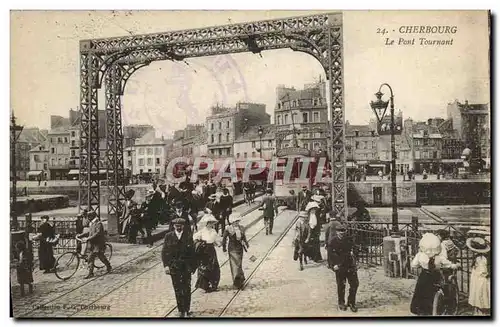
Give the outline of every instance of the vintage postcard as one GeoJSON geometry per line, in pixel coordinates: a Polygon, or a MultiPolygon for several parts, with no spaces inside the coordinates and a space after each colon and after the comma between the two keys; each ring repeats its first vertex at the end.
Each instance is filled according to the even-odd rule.
{"type": "Polygon", "coordinates": [[[491,316],[491,178],[490,11],[11,11],[11,112],[10,129],[11,160],[10,261],[11,315],[15,318],[71,318],[346,317],[491,316]]]}

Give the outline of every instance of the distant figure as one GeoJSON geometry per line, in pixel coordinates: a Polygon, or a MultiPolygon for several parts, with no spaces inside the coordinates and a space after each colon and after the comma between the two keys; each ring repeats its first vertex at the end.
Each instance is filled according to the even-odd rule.
{"type": "Polygon", "coordinates": [[[274,222],[275,215],[277,215],[278,211],[277,202],[274,196],[272,196],[272,190],[268,188],[260,206],[260,209],[263,210],[263,215],[266,232],[266,235],[272,235],[273,226],[274,222]]]}
{"type": "Polygon", "coordinates": [[[230,225],[226,227],[223,236],[222,244],[224,252],[228,251],[231,271],[233,282],[233,286],[238,289],[240,289],[244,286],[245,278],[244,273],[242,268],[243,252],[246,252],[249,246],[243,227],[239,225],[240,217],[238,216],[231,216],[230,221],[230,225]]]}
{"type": "Polygon", "coordinates": [[[310,234],[310,230],[308,222],[308,213],[305,211],[301,211],[299,214],[299,219],[296,224],[295,228],[294,249],[294,255],[293,259],[296,261],[298,258],[299,262],[299,270],[302,271],[303,269],[303,264],[307,264],[306,248],[309,244],[310,234]]]}

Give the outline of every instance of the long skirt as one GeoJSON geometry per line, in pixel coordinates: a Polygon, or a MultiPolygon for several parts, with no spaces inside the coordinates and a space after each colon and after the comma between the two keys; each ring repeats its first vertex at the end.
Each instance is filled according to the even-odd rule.
{"type": "Polygon", "coordinates": [[[480,274],[482,273],[473,267],[470,277],[469,296],[468,301],[471,306],[481,309],[490,309],[491,305],[491,294],[490,296],[491,288],[490,279],[480,274]]]}
{"type": "Polygon", "coordinates": [[[213,244],[206,244],[203,248],[198,254],[199,258],[198,272],[198,276],[197,281],[195,287],[200,288],[206,291],[212,291],[217,289],[219,284],[220,278],[220,269],[215,248],[213,244]]]}
{"type": "Polygon", "coordinates": [[[320,247],[320,237],[321,229],[320,225],[319,225],[312,229],[309,243],[306,248],[306,254],[311,260],[316,261],[321,261],[322,259],[320,247]]]}
{"type": "Polygon", "coordinates": [[[416,285],[410,308],[411,313],[418,315],[432,315],[432,311],[434,296],[437,290],[436,284],[439,284],[441,276],[439,270],[432,270],[432,271],[423,269],[419,276],[416,285]]]}
{"type": "Polygon", "coordinates": [[[242,249],[239,251],[229,251],[229,259],[232,277],[233,279],[233,285],[238,288],[242,287],[245,281],[245,277],[244,274],[242,267],[243,251],[242,249]]]}
{"type": "Polygon", "coordinates": [[[53,253],[53,246],[47,242],[41,241],[40,244],[39,248],[39,252],[40,270],[49,270],[53,268],[55,264],[55,259],[53,253]]]}

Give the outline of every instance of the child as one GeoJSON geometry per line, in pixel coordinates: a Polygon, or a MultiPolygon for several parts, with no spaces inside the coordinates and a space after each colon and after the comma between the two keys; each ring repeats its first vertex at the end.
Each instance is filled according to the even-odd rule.
{"type": "Polygon", "coordinates": [[[490,246],[484,238],[478,237],[468,238],[466,244],[467,246],[474,254],[469,287],[469,297],[468,301],[470,305],[474,307],[476,315],[489,315],[490,307],[490,280],[491,258],[489,254],[490,246]]]}
{"type": "Polygon", "coordinates": [[[26,248],[24,241],[20,241],[16,244],[16,248],[19,253],[19,261],[16,268],[17,270],[17,279],[20,286],[21,292],[21,296],[25,295],[24,289],[24,285],[28,283],[29,293],[32,294],[33,292],[33,260],[32,255],[26,248]]]}
{"type": "Polygon", "coordinates": [[[437,236],[431,233],[425,233],[419,243],[419,251],[416,255],[411,264],[412,268],[423,267],[422,271],[419,275],[410,307],[411,313],[418,315],[432,315],[433,300],[435,293],[435,285],[440,283],[441,277],[440,268],[450,268],[455,269],[459,266],[452,264],[448,259],[441,256],[441,241],[437,236]]]}

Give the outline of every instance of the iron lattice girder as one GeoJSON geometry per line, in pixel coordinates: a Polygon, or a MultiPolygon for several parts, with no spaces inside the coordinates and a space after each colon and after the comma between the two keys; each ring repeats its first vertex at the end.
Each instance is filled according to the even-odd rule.
{"type": "MultiPolygon", "coordinates": [[[[344,149],[345,140],[344,131],[343,66],[342,57],[342,13],[325,14],[281,19],[172,32],[80,41],[81,65],[81,77],[80,81],[81,97],[80,105],[82,118],[81,127],[80,209],[85,205],[99,214],[99,180],[91,177],[99,172],[99,152],[97,110],[97,90],[110,67],[121,70],[121,77],[109,82],[110,95],[106,97],[108,114],[108,160],[112,165],[112,179],[117,182],[118,175],[123,171],[123,144],[121,132],[121,98],[128,78],[138,69],[153,61],[166,60],[182,60],[186,58],[245,52],[259,53],[265,50],[286,48],[307,53],[313,56],[321,63],[330,82],[330,92],[332,120],[332,158],[334,162],[334,178],[332,186],[334,211],[343,218],[346,214],[347,203],[346,194],[346,175],[344,149]]],[[[115,187],[110,195],[112,210],[116,211],[116,206],[122,197],[122,191],[115,187]]]]}
{"type": "Polygon", "coordinates": [[[216,44],[221,41],[232,39],[244,38],[250,35],[258,37],[263,37],[274,34],[284,35],[286,33],[316,31],[322,30],[330,25],[341,24],[341,13],[311,15],[236,24],[209,27],[179,31],[174,31],[168,32],[99,39],[85,40],[86,47],[81,50],[91,51],[95,53],[104,54],[116,53],[126,50],[132,50],[140,48],[150,48],[163,45],[176,47],[181,45],[203,43],[216,44]]]}

